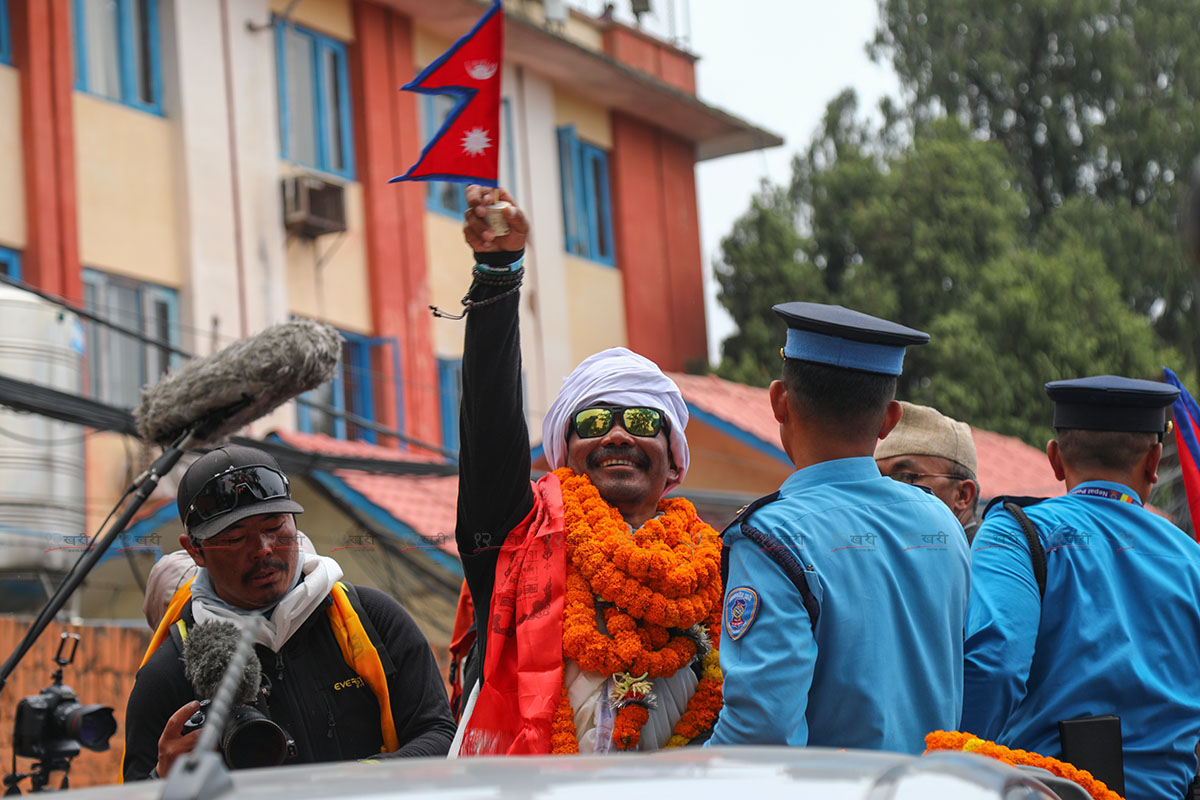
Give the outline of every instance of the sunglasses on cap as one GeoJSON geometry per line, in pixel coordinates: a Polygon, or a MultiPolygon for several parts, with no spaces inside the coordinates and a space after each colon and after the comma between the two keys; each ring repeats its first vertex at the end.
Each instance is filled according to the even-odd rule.
{"type": "Polygon", "coordinates": [[[619,417],[622,427],[630,434],[641,437],[655,437],[665,425],[665,414],[654,408],[634,406],[621,408],[601,407],[589,407],[576,412],[572,419],[572,428],[580,438],[594,438],[603,436],[611,430],[615,421],[619,417]]]}
{"type": "Polygon", "coordinates": [[[233,467],[209,479],[194,496],[184,519],[185,528],[193,521],[193,515],[200,521],[207,521],[240,507],[267,500],[290,498],[290,486],[288,478],[281,472],[264,464],[240,467],[233,467]]]}

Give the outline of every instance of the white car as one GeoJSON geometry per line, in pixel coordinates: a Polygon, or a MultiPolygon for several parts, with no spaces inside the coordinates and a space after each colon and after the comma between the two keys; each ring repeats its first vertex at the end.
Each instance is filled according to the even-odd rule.
{"type": "Polygon", "coordinates": [[[1087,800],[1082,788],[1039,770],[1019,770],[992,759],[967,753],[936,752],[920,757],[892,753],[780,747],[695,747],[649,754],[625,754],[598,756],[441,759],[397,759],[255,769],[226,773],[213,762],[215,779],[204,792],[205,780],[179,781],[174,773],[170,779],[70,791],[69,800],[181,800],[303,800],[309,798],[336,798],[340,800],[459,800],[681,800],[685,798],[717,798],[721,800],[770,800],[776,798],[819,800],[1087,800]]]}

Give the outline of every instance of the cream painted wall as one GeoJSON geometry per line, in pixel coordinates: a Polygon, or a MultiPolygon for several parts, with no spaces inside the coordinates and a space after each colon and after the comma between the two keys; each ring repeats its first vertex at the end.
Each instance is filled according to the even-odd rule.
{"type": "Polygon", "coordinates": [[[429,64],[450,47],[453,41],[439,36],[420,27],[414,26],[414,57],[416,61],[415,67],[422,69],[429,64]]]}
{"type": "MultiPolygon", "coordinates": [[[[462,222],[442,213],[426,211],[424,223],[427,263],[431,303],[452,314],[462,313],[461,299],[471,284],[471,253],[463,241],[462,222]]],[[[463,346],[464,323],[446,319],[434,319],[432,329],[435,353],[438,358],[460,358],[463,346]]]]}
{"type": "Polygon", "coordinates": [[[347,42],[354,40],[353,14],[350,0],[302,0],[298,3],[294,3],[290,0],[269,0],[270,13],[282,15],[289,5],[293,6],[290,18],[293,22],[347,42]]]}
{"type": "MultiPolygon", "coordinates": [[[[345,191],[348,231],[344,234],[329,234],[314,240],[289,237],[286,244],[287,277],[290,309],[293,314],[323,320],[348,331],[368,335],[372,332],[372,322],[363,228],[363,192],[361,184],[354,182],[346,185],[345,191]]],[[[283,164],[280,171],[286,173],[297,171],[292,165],[283,164]]]]}
{"type": "Polygon", "coordinates": [[[0,65],[0,186],[5,187],[0,193],[0,245],[19,250],[24,248],[26,240],[26,228],[23,165],[23,148],[21,137],[19,74],[15,68],[0,65]]]}
{"type": "MultiPolygon", "coordinates": [[[[554,93],[555,113],[555,128],[571,124],[575,125],[578,137],[609,151],[613,145],[610,115],[608,109],[591,103],[556,86],[554,93]]],[[[557,153],[557,147],[552,152],[557,153]]]]}
{"type": "Polygon", "coordinates": [[[519,192],[516,197],[532,221],[532,236],[526,254],[527,274],[523,291],[526,301],[522,318],[523,348],[530,427],[535,441],[540,441],[541,419],[560,388],[563,377],[577,364],[569,334],[571,324],[562,211],[561,181],[557,157],[545,157],[557,153],[554,87],[547,79],[522,68],[515,68],[505,78],[513,99],[513,114],[517,142],[516,155],[519,192]]]}
{"type": "MultiPolygon", "coordinates": [[[[593,23],[581,18],[573,13],[569,13],[565,28],[560,31],[562,35],[585,48],[596,51],[604,51],[603,33],[593,23]]],[[[510,4],[506,9],[506,13],[523,15],[540,27],[545,25],[545,15],[543,3],[537,2],[532,3],[523,2],[519,4],[510,4]]]]}
{"type": "MultiPolygon", "coordinates": [[[[246,22],[262,23],[270,18],[269,0],[242,0],[232,5],[227,28],[222,29],[219,3],[172,0],[163,9],[164,92],[168,118],[175,130],[174,145],[181,175],[179,219],[185,233],[180,244],[186,269],[186,284],[180,300],[185,349],[204,355],[288,317],[289,309],[280,181],[275,42],[272,31],[250,31],[246,22]],[[233,73],[232,93],[227,93],[222,52],[225,36],[229,44],[233,73]],[[244,287],[244,314],[237,294],[244,287]],[[236,157],[231,153],[230,120],[236,157]],[[235,198],[241,213],[235,217],[235,198]]],[[[295,427],[295,409],[289,404],[250,427],[251,436],[276,428],[287,429],[295,427]]]]}
{"type": "Polygon", "coordinates": [[[565,258],[570,309],[570,339],[574,364],[599,351],[610,347],[627,346],[622,274],[618,270],[567,254],[565,258]]]}
{"type": "Polygon", "coordinates": [[[77,168],[78,213],[80,257],[83,265],[176,288],[183,283],[185,272],[181,258],[181,234],[176,205],[180,178],[175,156],[171,123],[166,119],[78,92],[73,95],[77,168]]]}

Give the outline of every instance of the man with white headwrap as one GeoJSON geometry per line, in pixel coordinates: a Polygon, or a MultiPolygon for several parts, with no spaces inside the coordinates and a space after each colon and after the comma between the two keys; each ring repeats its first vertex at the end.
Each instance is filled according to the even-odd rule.
{"type": "Polygon", "coordinates": [[[515,205],[507,211],[510,233],[496,238],[484,220],[487,204],[512,198],[503,190],[469,187],[465,237],[478,259],[468,296],[460,435],[460,477],[456,536],[474,608],[478,636],[463,685],[470,691],[452,754],[527,754],[650,750],[704,741],[720,708],[720,678],[715,647],[720,633],[720,538],[683,498],[662,499],[664,494],[683,480],[689,461],[686,406],[675,384],[652,362],[622,347],[591,355],[568,377],[543,422],[543,447],[552,472],[531,484],[528,430],[522,410],[518,299],[527,222],[515,205]]]}

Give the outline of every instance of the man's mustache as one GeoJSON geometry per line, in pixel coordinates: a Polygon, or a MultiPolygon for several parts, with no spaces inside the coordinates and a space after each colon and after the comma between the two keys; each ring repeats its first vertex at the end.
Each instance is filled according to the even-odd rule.
{"type": "Polygon", "coordinates": [[[287,572],[287,563],[280,559],[270,559],[257,564],[243,575],[243,582],[248,582],[261,573],[271,569],[281,572],[287,572]]]}
{"type": "Polygon", "coordinates": [[[631,445],[611,445],[598,448],[588,456],[586,463],[589,468],[600,468],[600,462],[606,459],[613,458],[631,461],[638,467],[642,469],[648,469],[650,465],[650,459],[644,452],[631,445]]]}

